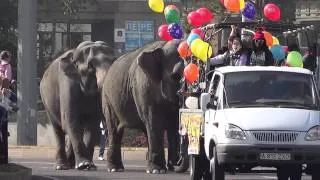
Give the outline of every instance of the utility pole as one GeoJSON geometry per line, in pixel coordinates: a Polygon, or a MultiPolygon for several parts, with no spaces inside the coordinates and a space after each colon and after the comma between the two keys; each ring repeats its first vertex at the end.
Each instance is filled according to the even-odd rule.
{"type": "Polygon", "coordinates": [[[37,46],[36,47],[37,39],[37,0],[18,0],[18,61],[17,65],[18,85],[18,104],[19,108],[17,122],[17,145],[37,145],[37,122],[36,118],[37,102],[37,58],[36,54],[37,46]]]}

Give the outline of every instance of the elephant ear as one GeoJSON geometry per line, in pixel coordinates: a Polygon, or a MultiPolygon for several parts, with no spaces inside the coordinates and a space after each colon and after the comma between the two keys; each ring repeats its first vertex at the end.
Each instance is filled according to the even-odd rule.
{"type": "Polygon", "coordinates": [[[72,59],[73,58],[73,54],[74,50],[69,50],[59,57],[60,61],[60,67],[64,73],[68,76],[73,76],[77,74],[78,73],[75,65],[72,59]]]}
{"type": "Polygon", "coordinates": [[[156,48],[155,50],[151,51],[142,52],[139,56],[137,60],[138,65],[139,65],[146,74],[151,77],[152,80],[158,83],[161,81],[162,77],[162,58],[164,55],[162,48],[156,48]]]}

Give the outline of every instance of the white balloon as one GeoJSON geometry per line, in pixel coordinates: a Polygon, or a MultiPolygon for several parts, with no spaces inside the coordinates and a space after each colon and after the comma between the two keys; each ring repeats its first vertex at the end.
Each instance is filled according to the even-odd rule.
{"type": "Polygon", "coordinates": [[[185,104],[188,109],[198,109],[198,98],[197,97],[193,97],[189,96],[191,97],[187,97],[185,101],[185,104]]]}

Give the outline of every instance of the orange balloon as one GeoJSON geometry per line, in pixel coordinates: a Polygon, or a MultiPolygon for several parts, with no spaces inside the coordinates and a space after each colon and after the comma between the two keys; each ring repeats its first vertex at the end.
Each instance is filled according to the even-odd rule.
{"type": "Polygon", "coordinates": [[[197,65],[192,63],[188,64],[184,69],[184,76],[188,83],[190,84],[197,80],[199,75],[199,70],[197,65]]]}
{"type": "Polygon", "coordinates": [[[240,1],[238,0],[224,0],[224,5],[229,11],[234,12],[239,12],[240,10],[240,1]]]}
{"type": "Polygon", "coordinates": [[[188,45],[186,40],[184,41],[183,41],[179,44],[178,49],[177,49],[181,57],[184,58],[191,56],[192,54],[191,50],[188,45]]]}
{"type": "Polygon", "coordinates": [[[267,47],[268,46],[272,46],[273,44],[273,38],[271,34],[272,33],[266,32],[268,31],[263,31],[264,37],[266,40],[267,47]]]}

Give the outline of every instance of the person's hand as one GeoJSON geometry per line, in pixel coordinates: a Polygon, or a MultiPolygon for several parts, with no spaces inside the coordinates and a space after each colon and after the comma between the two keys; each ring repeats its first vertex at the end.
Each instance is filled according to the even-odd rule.
{"type": "Polygon", "coordinates": [[[237,25],[231,25],[231,30],[234,31],[235,31],[237,27],[235,26],[237,25]]]}

